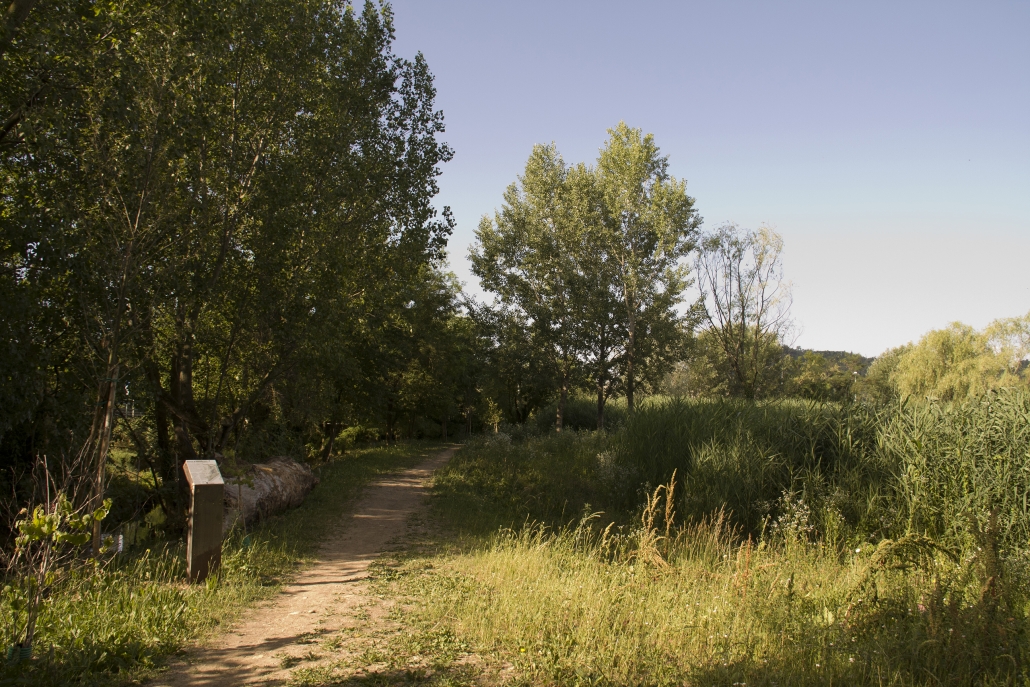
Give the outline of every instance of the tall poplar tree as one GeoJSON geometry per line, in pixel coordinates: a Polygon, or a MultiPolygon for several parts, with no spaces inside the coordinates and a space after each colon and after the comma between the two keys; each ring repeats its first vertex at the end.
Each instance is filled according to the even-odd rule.
{"type": "Polygon", "coordinates": [[[682,261],[695,247],[701,219],[694,207],[694,199],[686,194],[686,182],[671,176],[668,171],[668,156],[661,156],[652,136],[621,122],[609,132],[609,138],[600,153],[596,171],[604,197],[605,219],[599,238],[616,272],[616,289],[625,315],[624,386],[628,410],[633,411],[641,367],[676,355],[675,347],[659,345],[655,337],[675,336],[679,330],[674,321],[678,318],[675,309],[687,284],[688,267],[682,261]],[[650,338],[650,357],[644,352],[650,338]]]}
{"type": "Polygon", "coordinates": [[[535,146],[517,183],[510,185],[504,195],[504,204],[493,220],[484,216],[476,233],[477,244],[470,253],[473,273],[480,277],[484,288],[497,294],[505,306],[518,308],[524,314],[534,334],[535,344],[548,350],[557,373],[558,401],[556,428],[561,431],[569,392],[576,383],[582,345],[580,338],[582,304],[577,302],[575,288],[577,277],[574,256],[583,239],[582,225],[578,223],[569,201],[567,184],[568,170],[554,144],[535,146]]]}

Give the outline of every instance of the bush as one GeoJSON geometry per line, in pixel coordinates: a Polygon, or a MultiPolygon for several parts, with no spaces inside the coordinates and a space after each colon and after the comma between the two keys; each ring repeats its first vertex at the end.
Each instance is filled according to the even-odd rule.
{"type": "MultiPolygon", "coordinates": [[[[568,397],[563,422],[564,429],[583,431],[597,430],[597,404],[596,397],[576,394],[568,397]]],[[[539,432],[547,432],[555,429],[558,401],[554,401],[533,413],[529,422],[535,426],[539,432]]],[[[623,424],[626,416],[624,399],[612,399],[607,402],[604,415],[604,422],[606,430],[614,430],[623,424]]]]}

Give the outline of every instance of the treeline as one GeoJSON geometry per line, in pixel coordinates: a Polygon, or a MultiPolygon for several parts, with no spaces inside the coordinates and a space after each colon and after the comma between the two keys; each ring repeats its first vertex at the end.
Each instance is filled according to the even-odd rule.
{"type": "Polygon", "coordinates": [[[441,165],[450,158],[431,75],[423,58],[401,59],[394,52],[391,8],[367,2],[361,10],[339,0],[140,3],[123,3],[12,3],[0,52],[0,301],[3,354],[0,358],[0,455],[5,491],[26,495],[32,470],[91,477],[92,499],[99,503],[112,442],[120,443],[164,489],[163,505],[174,511],[183,460],[238,453],[253,461],[279,453],[328,455],[344,427],[367,427],[379,438],[395,438],[423,417],[444,430],[479,400],[468,370],[477,339],[460,310],[458,288],[445,270],[445,247],[454,222],[431,206],[441,165]]]}
{"type": "Polygon", "coordinates": [[[817,401],[885,403],[904,398],[933,398],[946,401],[979,396],[988,390],[1029,384],[1027,359],[1030,354],[1030,316],[996,321],[980,333],[960,323],[928,334],[918,343],[891,350],[876,359],[840,351],[809,351],[792,347],[797,329],[790,314],[792,295],[782,264],[783,238],[766,226],[752,231],[729,223],[706,232],[684,181],[673,178],[652,136],[621,123],[612,129],[594,164],[567,164],[553,144],[535,146],[519,179],[507,188],[500,211],[481,220],[471,252],[472,268],[494,303],[472,310],[490,348],[483,385],[508,422],[518,424],[543,411],[551,415],[535,424],[567,425],[571,397],[575,397],[576,427],[582,427],[582,395],[590,394],[596,402],[596,428],[604,427],[608,400],[619,397],[631,413],[641,394],[748,399],[802,398],[817,401]]]}

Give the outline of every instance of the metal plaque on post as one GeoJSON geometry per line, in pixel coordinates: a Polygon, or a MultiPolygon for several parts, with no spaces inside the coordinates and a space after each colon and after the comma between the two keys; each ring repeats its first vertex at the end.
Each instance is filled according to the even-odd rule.
{"type": "Polygon", "coordinates": [[[185,462],[183,468],[190,488],[191,496],[187,550],[187,570],[190,580],[196,582],[202,581],[220,565],[224,508],[224,482],[215,460],[190,460],[185,462]]]}

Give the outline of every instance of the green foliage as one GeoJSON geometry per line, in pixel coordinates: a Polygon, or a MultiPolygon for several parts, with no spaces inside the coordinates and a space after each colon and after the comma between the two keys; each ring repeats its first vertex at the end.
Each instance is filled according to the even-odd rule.
{"type": "Polygon", "coordinates": [[[743,346],[757,357],[758,363],[747,385],[742,385],[734,364],[727,354],[721,338],[713,327],[705,327],[690,342],[686,359],[678,364],[665,379],[662,388],[667,393],[695,398],[744,397],[754,393],[759,399],[784,395],[785,387],[784,381],[790,367],[781,342],[774,333],[749,339],[743,346]]]}
{"type": "MultiPolygon", "coordinates": [[[[261,459],[275,453],[326,458],[347,425],[375,426],[392,438],[415,425],[445,427],[449,417],[460,417],[473,375],[461,363],[478,341],[460,312],[457,285],[443,271],[444,247],[454,224],[447,209],[439,216],[432,204],[441,167],[453,154],[441,141],[443,114],[434,109],[433,77],[421,56],[408,61],[393,54],[393,13],[385,4],[314,0],[284,5],[261,0],[235,0],[215,6],[190,3],[60,3],[28,13],[0,63],[0,116],[8,125],[0,134],[0,302],[5,353],[0,362],[0,465],[7,481],[45,454],[94,477],[102,493],[109,444],[118,444],[151,470],[162,507],[181,523],[181,463],[194,457],[261,459]]],[[[27,501],[31,485],[17,484],[19,495],[27,501]]]]}
{"type": "Polygon", "coordinates": [[[858,392],[859,381],[867,372],[872,360],[853,353],[808,351],[788,349],[789,360],[785,361],[784,372],[785,379],[783,393],[789,396],[821,401],[832,401],[845,402],[853,399],[858,392]]]}
{"type": "Polygon", "coordinates": [[[625,312],[625,338],[623,387],[629,412],[634,410],[636,385],[640,379],[652,387],[667,373],[670,365],[682,357],[682,339],[684,323],[676,308],[687,285],[688,267],[682,261],[695,248],[701,219],[694,206],[694,199],[686,194],[686,180],[677,179],[668,174],[668,157],[661,155],[652,135],[621,122],[609,131],[609,138],[598,157],[597,174],[604,201],[604,220],[598,242],[604,249],[606,258],[617,270],[612,289],[625,312]]]}
{"type": "Polygon", "coordinates": [[[547,401],[553,390],[552,359],[547,350],[534,344],[534,334],[523,314],[513,309],[504,307],[496,308],[472,306],[470,314],[477,324],[486,343],[480,351],[485,372],[482,376],[487,397],[495,402],[508,422],[520,424],[526,422],[532,413],[547,401]]]}
{"type": "Polygon", "coordinates": [[[999,546],[1011,554],[1026,555],[1030,546],[1030,511],[1027,500],[1030,489],[1030,475],[1027,470],[1027,457],[1030,453],[1030,394],[1019,390],[1002,390],[960,402],[950,403],[909,403],[883,423],[878,440],[879,450],[894,472],[896,488],[893,506],[903,520],[897,525],[908,531],[924,533],[938,541],[966,550],[976,546],[977,533],[993,517],[999,546]]]}
{"type": "Polygon", "coordinates": [[[498,294],[503,307],[516,312],[529,326],[530,345],[543,351],[561,394],[557,419],[560,430],[565,401],[570,388],[575,384],[583,345],[582,330],[590,324],[583,322],[585,292],[576,257],[588,236],[590,218],[578,212],[571,195],[570,173],[555,146],[534,146],[523,175],[505,191],[504,205],[492,221],[484,216],[476,233],[477,245],[470,254],[473,269],[485,288],[498,294]]]}
{"type": "Polygon", "coordinates": [[[932,397],[947,401],[978,397],[988,390],[1011,386],[1026,387],[1030,378],[1026,375],[1024,360],[1030,353],[1026,342],[1030,331],[1030,316],[994,322],[981,332],[956,322],[945,329],[930,331],[914,346],[901,355],[890,377],[902,397],[932,397]]]}
{"type": "Polygon", "coordinates": [[[458,456],[444,474],[490,476],[495,458],[506,476],[469,489],[499,489],[486,501],[512,504],[511,523],[530,519],[561,526],[577,516],[585,503],[611,514],[630,511],[641,501],[641,491],[666,482],[677,473],[677,513],[695,523],[722,510],[741,533],[759,536],[804,502],[813,536],[834,536],[843,546],[920,532],[949,547],[967,551],[991,513],[995,513],[998,540],[1003,549],[1021,557],[1030,539],[1030,517],[1022,496],[1030,491],[1022,465],[1030,447],[1030,398],[1023,392],[1005,391],[964,403],[905,404],[878,409],[869,406],[793,400],[758,403],[728,399],[652,399],[610,435],[581,433],[562,438],[544,434],[521,437],[514,433],[486,436],[481,447],[458,456]]]}
{"type": "MultiPolygon", "coordinates": [[[[564,426],[572,430],[580,431],[597,429],[597,403],[595,399],[580,392],[569,397],[565,411],[564,426]]],[[[627,416],[625,399],[620,398],[605,403],[603,425],[607,430],[616,430],[622,426],[627,416]]],[[[538,410],[532,417],[530,421],[539,433],[546,433],[554,428],[557,402],[553,401],[538,410]]]]}
{"type": "Polygon", "coordinates": [[[106,500],[98,507],[91,510],[84,506],[76,507],[64,492],[59,490],[49,500],[30,509],[23,509],[15,522],[15,549],[8,557],[3,594],[4,610],[9,613],[16,647],[31,651],[40,615],[48,609],[54,590],[63,586],[70,579],[93,566],[82,561],[80,555],[83,547],[92,537],[111,510],[111,500],[106,500]]]}
{"type": "Polygon", "coordinates": [[[50,509],[42,505],[37,506],[29,513],[23,509],[24,516],[15,522],[15,528],[18,534],[15,540],[16,551],[30,546],[44,544],[82,546],[89,540],[94,523],[104,520],[110,511],[112,503],[110,499],[105,500],[102,506],[91,512],[80,512],[75,509],[64,494],[59,494],[54,508],[50,509]]]}
{"type": "Polygon", "coordinates": [[[589,388],[598,395],[594,427],[603,427],[605,403],[619,389],[632,409],[635,388],[654,389],[674,362],[682,357],[687,323],[677,310],[687,283],[687,268],[681,261],[692,249],[700,221],[684,183],[668,175],[668,158],[660,155],[652,137],[621,123],[609,131],[609,138],[599,156],[596,168],[580,164],[568,167],[554,146],[535,146],[522,175],[506,190],[501,210],[480,222],[470,260],[485,289],[498,295],[500,310],[491,319],[498,324],[490,332],[499,357],[507,363],[497,370],[509,419],[522,422],[542,399],[536,379],[549,373],[556,401],[555,426],[561,431],[569,396],[578,388],[589,388]],[[521,395],[529,401],[520,411],[511,403],[521,395]]]}
{"type": "Polygon", "coordinates": [[[895,372],[901,360],[911,347],[910,345],[889,349],[875,359],[869,367],[864,378],[860,379],[857,385],[857,391],[859,396],[868,402],[881,405],[896,402],[899,398],[898,388],[894,378],[895,372]]]}

